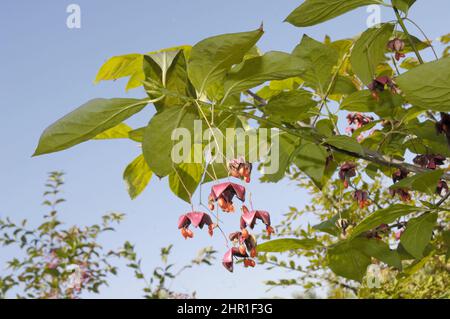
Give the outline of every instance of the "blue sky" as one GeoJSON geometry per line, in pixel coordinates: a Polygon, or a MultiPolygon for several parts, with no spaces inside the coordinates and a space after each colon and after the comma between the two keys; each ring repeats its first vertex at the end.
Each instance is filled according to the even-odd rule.
{"type": "MultiPolygon", "coordinates": [[[[366,29],[367,14],[363,8],[315,27],[299,29],[281,21],[301,2],[293,0],[260,1],[254,0],[227,0],[155,1],[151,0],[117,1],[95,0],[49,1],[3,0],[0,5],[0,61],[1,65],[0,88],[1,113],[0,142],[1,149],[0,164],[0,217],[28,218],[32,224],[43,214],[44,208],[40,206],[46,172],[57,170],[66,171],[67,183],[64,194],[68,201],[63,207],[62,218],[68,223],[87,224],[97,222],[102,214],[109,211],[119,211],[127,214],[126,220],[119,228],[117,233],[108,236],[107,245],[113,247],[126,240],[136,244],[137,251],[143,258],[145,267],[149,272],[159,261],[159,248],[170,243],[175,243],[173,261],[182,263],[191,259],[202,246],[212,245],[222,254],[224,250],[222,237],[217,236],[212,240],[203,232],[198,232],[194,241],[183,241],[176,226],[178,216],[190,208],[170,193],[166,180],[159,181],[155,178],[141,196],[132,202],[128,197],[122,178],[122,170],[140,151],[136,144],[129,141],[98,141],[85,143],[66,151],[35,158],[31,157],[42,130],[58,118],[90,99],[97,97],[144,97],[140,89],[124,93],[124,80],[93,85],[93,80],[98,69],[105,60],[111,56],[135,52],[141,53],[182,44],[192,44],[211,35],[255,29],[263,20],[266,32],[259,45],[262,50],[292,50],[305,33],[320,40],[327,34],[335,39],[356,35],[366,29]],[[67,29],[66,24],[66,7],[73,2],[81,6],[82,29],[67,29]]],[[[185,292],[196,290],[199,297],[224,298],[264,297],[266,288],[261,281],[281,277],[280,273],[264,271],[262,267],[250,271],[237,267],[234,274],[227,273],[220,264],[221,255],[215,266],[198,268],[188,272],[173,284],[172,288],[185,292]]],[[[255,182],[251,185],[255,206],[269,210],[275,223],[281,219],[281,214],[291,206],[301,207],[308,199],[308,195],[293,184],[285,181],[277,184],[262,184],[255,182]]],[[[450,2],[439,0],[418,0],[410,16],[421,25],[432,39],[449,32],[448,13],[450,9],[450,2]]],[[[122,270],[117,278],[112,278],[110,288],[104,289],[99,297],[132,298],[141,296],[140,285],[128,270],[122,270]]],[[[128,123],[136,127],[145,124],[153,111],[149,108],[128,123]]],[[[274,290],[268,294],[289,297],[293,290],[274,290]]],[[[17,252],[9,250],[0,255],[0,263],[17,252]]],[[[382,20],[392,20],[392,12],[383,10],[382,20]]],[[[237,223],[236,217],[227,217],[227,224],[237,223]]]]}

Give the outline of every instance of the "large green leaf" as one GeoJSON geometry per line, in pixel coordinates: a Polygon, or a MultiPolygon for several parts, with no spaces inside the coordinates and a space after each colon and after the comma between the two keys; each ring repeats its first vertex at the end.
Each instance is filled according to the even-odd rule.
{"type": "Polygon", "coordinates": [[[332,246],[328,249],[327,256],[329,267],[338,275],[350,279],[361,281],[366,273],[368,265],[371,263],[371,256],[391,266],[401,269],[402,267],[400,256],[397,251],[390,249],[388,244],[380,240],[364,238],[361,237],[340,242],[332,246]]]}
{"type": "Polygon", "coordinates": [[[169,186],[173,193],[183,200],[189,203],[193,194],[197,188],[201,181],[203,174],[203,165],[195,163],[181,163],[175,167],[174,171],[169,175],[169,186]]]}
{"type": "Polygon", "coordinates": [[[228,69],[232,66],[241,62],[246,54],[257,42],[263,34],[262,27],[254,31],[220,35],[205,39],[196,44],[192,49],[190,58],[188,64],[188,74],[191,81],[199,93],[203,94],[212,85],[216,85],[224,80],[225,75],[228,69]]]}
{"type": "Polygon", "coordinates": [[[246,60],[243,64],[231,70],[226,77],[225,86],[225,97],[257,86],[267,81],[284,79],[298,76],[303,73],[304,68],[300,60],[287,53],[275,51],[271,51],[263,55],[246,60]]]}
{"type": "Polygon", "coordinates": [[[356,249],[361,251],[368,256],[373,257],[391,266],[401,269],[402,267],[400,256],[396,250],[391,250],[388,244],[381,240],[375,239],[371,239],[360,237],[352,240],[352,246],[356,249]]]}
{"type": "Polygon", "coordinates": [[[433,228],[436,226],[437,217],[438,217],[437,213],[426,213],[414,219],[409,220],[406,229],[402,235],[400,241],[405,250],[413,256],[418,259],[422,258],[424,250],[431,240],[433,228]]]}
{"type": "Polygon", "coordinates": [[[186,128],[193,139],[194,121],[199,119],[198,113],[187,107],[182,108],[168,108],[157,114],[153,117],[144,132],[142,147],[143,147],[143,154],[150,168],[157,176],[162,177],[166,176],[172,173],[174,164],[171,157],[172,148],[174,144],[172,140],[172,134],[175,128],[186,128]]]}
{"type": "Polygon", "coordinates": [[[379,27],[374,27],[365,31],[356,42],[351,55],[350,60],[353,70],[363,83],[367,85],[373,81],[377,67],[385,58],[385,54],[387,50],[387,44],[391,36],[394,29],[394,24],[387,23],[379,27]]]}
{"type": "Polygon", "coordinates": [[[339,59],[339,55],[337,51],[330,46],[326,45],[311,38],[306,35],[304,35],[301,42],[294,50],[292,54],[299,57],[303,62],[305,69],[305,71],[302,76],[306,83],[306,85],[315,88],[323,96],[327,90],[329,84],[332,77],[332,71],[339,59]]]}
{"type": "Polygon", "coordinates": [[[267,241],[257,246],[258,252],[283,252],[302,249],[303,250],[310,250],[322,245],[321,243],[314,239],[302,239],[286,238],[284,239],[278,239],[267,241]]]}
{"type": "Polygon", "coordinates": [[[140,195],[145,188],[148,184],[152,176],[152,172],[149,168],[142,154],[141,154],[132,161],[126,168],[123,174],[123,178],[126,183],[129,196],[133,199],[140,195]]]}
{"type": "Polygon", "coordinates": [[[306,0],[287,17],[285,21],[286,21],[298,27],[302,27],[311,26],[331,19],[362,6],[374,4],[382,4],[382,1],[378,0],[306,0]]]}
{"type": "Polygon", "coordinates": [[[371,258],[361,251],[361,250],[354,247],[351,242],[342,242],[332,247],[328,248],[327,254],[327,258],[328,264],[331,270],[336,274],[343,277],[361,282],[365,274],[366,274],[367,268],[371,262],[371,258]]]}
{"type": "Polygon", "coordinates": [[[362,147],[355,138],[349,136],[341,135],[337,135],[335,136],[331,136],[326,139],[326,143],[337,148],[348,151],[354,153],[361,154],[365,153],[362,147]]]}
{"type": "Polygon", "coordinates": [[[105,131],[116,126],[131,116],[140,111],[148,104],[152,102],[146,99],[137,99],[115,98],[113,99],[94,99],[81,106],[57,121],[46,129],[41,136],[38,146],[34,154],[34,156],[63,150],[93,138],[105,131]]]}
{"type": "Polygon", "coordinates": [[[439,181],[444,174],[444,170],[434,170],[422,173],[419,173],[404,179],[395,184],[390,187],[393,189],[404,188],[414,190],[432,195],[436,193],[436,188],[439,181]]]}
{"type": "Polygon", "coordinates": [[[414,105],[428,110],[445,112],[450,111],[450,57],[424,64],[408,71],[396,78],[396,82],[404,94],[408,102],[414,105]]]}
{"type": "Polygon", "coordinates": [[[301,89],[283,92],[272,98],[264,108],[263,112],[279,120],[290,122],[295,122],[300,120],[304,120],[314,115],[314,113],[308,112],[318,104],[312,98],[312,94],[308,91],[301,89]]]}
{"type": "Polygon", "coordinates": [[[321,190],[323,186],[322,178],[323,179],[326,163],[326,161],[328,154],[325,148],[317,144],[304,141],[303,140],[296,154],[294,161],[298,168],[308,176],[309,176],[316,186],[321,190]]]}
{"type": "Polygon", "coordinates": [[[351,233],[351,239],[359,235],[364,232],[371,230],[383,224],[389,224],[393,222],[400,217],[413,213],[423,211],[424,208],[417,207],[400,204],[396,204],[387,208],[378,210],[373,213],[365,218],[355,227],[351,233]]]}

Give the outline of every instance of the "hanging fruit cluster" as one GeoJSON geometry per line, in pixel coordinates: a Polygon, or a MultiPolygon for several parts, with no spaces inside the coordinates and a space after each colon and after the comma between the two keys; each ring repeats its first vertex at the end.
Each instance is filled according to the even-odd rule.
{"type": "MultiPolygon", "coordinates": [[[[212,186],[208,199],[208,208],[211,212],[220,210],[226,213],[234,213],[236,209],[233,201],[236,197],[241,203],[240,230],[229,234],[228,239],[232,245],[223,256],[222,263],[225,268],[233,273],[235,258],[242,258],[245,267],[254,267],[256,264],[254,259],[257,255],[257,241],[255,236],[249,232],[249,229],[253,230],[258,220],[265,225],[267,236],[269,237],[275,232],[271,225],[270,215],[267,211],[250,209],[244,204],[246,200],[246,190],[245,186],[231,182],[225,182],[212,186]]],[[[189,226],[202,229],[206,224],[210,236],[212,236],[215,228],[219,228],[218,223],[214,223],[210,215],[206,213],[191,211],[179,217],[178,227],[181,231],[182,236],[186,239],[195,237],[189,226]]],[[[247,162],[242,158],[231,160],[228,164],[228,171],[230,176],[243,180],[246,183],[250,183],[251,178],[252,164],[247,162]]]]}

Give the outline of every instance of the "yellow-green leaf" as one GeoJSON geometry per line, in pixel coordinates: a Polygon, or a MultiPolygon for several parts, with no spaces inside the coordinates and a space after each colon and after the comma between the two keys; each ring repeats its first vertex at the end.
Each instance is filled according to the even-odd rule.
{"type": "Polygon", "coordinates": [[[152,176],[152,172],[148,166],[142,154],[141,154],[130,163],[126,168],[123,174],[123,178],[126,183],[128,192],[130,197],[134,199],[139,196],[148,184],[152,176]]]}

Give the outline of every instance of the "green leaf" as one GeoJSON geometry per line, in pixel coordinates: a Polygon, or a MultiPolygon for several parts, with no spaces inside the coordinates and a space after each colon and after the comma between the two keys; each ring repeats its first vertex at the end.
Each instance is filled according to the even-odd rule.
{"type": "Polygon", "coordinates": [[[387,208],[378,210],[373,213],[365,218],[355,227],[351,233],[351,238],[355,238],[362,233],[373,229],[383,224],[389,224],[393,222],[397,219],[401,217],[409,214],[418,212],[423,211],[423,208],[405,205],[400,204],[396,204],[387,208]]]}
{"type": "Polygon", "coordinates": [[[303,62],[306,71],[302,75],[302,77],[305,81],[307,86],[310,86],[314,88],[323,96],[327,90],[332,77],[332,72],[338,61],[339,55],[337,51],[330,46],[326,45],[311,38],[306,35],[304,35],[301,42],[294,50],[292,54],[299,57],[303,62]]]}
{"type": "Polygon", "coordinates": [[[394,24],[386,23],[379,27],[374,27],[365,31],[356,42],[350,58],[351,65],[353,70],[363,83],[367,85],[372,82],[376,76],[375,72],[379,64],[384,61],[387,48],[387,44],[394,30],[394,24]]]}
{"type": "Polygon", "coordinates": [[[258,245],[257,248],[258,252],[280,252],[278,253],[294,250],[300,250],[298,249],[307,250],[311,250],[319,246],[322,246],[321,243],[314,239],[302,239],[286,238],[284,239],[278,239],[267,241],[263,243],[258,245]]]}
{"type": "Polygon", "coordinates": [[[188,97],[195,97],[195,93],[188,78],[186,61],[185,56],[189,51],[189,47],[183,50],[178,47],[170,49],[167,49],[151,54],[144,56],[144,63],[143,65],[145,77],[144,87],[148,90],[152,89],[147,83],[152,82],[157,83],[160,87],[165,89],[166,95],[164,99],[155,104],[158,111],[165,107],[171,107],[176,106],[180,107],[185,104],[188,97]]]}
{"type": "Polygon", "coordinates": [[[378,104],[371,94],[370,90],[362,90],[353,93],[344,99],[340,106],[341,110],[346,110],[352,112],[373,112],[376,108],[378,104]]]}
{"type": "MultiPolygon", "coordinates": [[[[286,133],[280,133],[279,140],[279,156],[274,159],[278,161],[278,169],[276,172],[269,174],[265,173],[261,178],[261,182],[277,182],[284,178],[286,171],[290,166],[292,161],[293,155],[299,142],[299,138],[293,136],[286,133]]],[[[270,152],[274,151],[273,147],[270,152]]],[[[264,171],[264,165],[263,168],[264,171]]]]}
{"type": "Polygon", "coordinates": [[[374,4],[382,4],[382,2],[378,0],[307,0],[292,12],[285,20],[286,21],[298,27],[305,27],[314,25],[334,18],[359,7],[374,4]]]}
{"type": "Polygon", "coordinates": [[[276,96],[271,99],[268,104],[264,107],[263,111],[267,114],[283,121],[290,122],[295,122],[306,119],[314,115],[313,113],[309,113],[310,109],[314,108],[318,104],[312,98],[312,94],[308,91],[301,89],[296,90],[283,92],[276,96]]]}
{"type": "Polygon", "coordinates": [[[294,161],[298,168],[308,176],[309,176],[316,186],[320,189],[322,189],[323,185],[322,181],[324,174],[326,163],[326,161],[328,154],[325,148],[317,144],[303,141],[302,142],[296,153],[294,161]]]}
{"type": "Polygon", "coordinates": [[[98,72],[94,83],[99,83],[100,81],[111,80],[115,80],[124,77],[131,77],[127,85],[127,90],[138,87],[138,86],[142,85],[143,76],[142,69],[142,54],[126,54],[128,55],[115,56],[111,58],[106,62],[102,66],[98,72]]]}
{"type": "Polygon", "coordinates": [[[139,196],[148,184],[152,176],[152,172],[149,168],[142,154],[141,154],[132,161],[126,168],[123,174],[123,178],[126,183],[128,192],[131,199],[135,199],[138,195],[139,196]]]}
{"type": "Polygon", "coordinates": [[[118,125],[131,116],[142,110],[147,104],[153,102],[146,99],[134,99],[117,98],[113,99],[95,99],[88,102],[65,116],[47,128],[42,134],[37,148],[33,156],[60,151],[91,139],[103,132],[118,125]]]}
{"type": "Polygon", "coordinates": [[[397,77],[395,81],[405,95],[407,101],[415,106],[428,110],[446,112],[450,111],[450,57],[426,63],[408,71],[397,77]]]}
{"type": "Polygon", "coordinates": [[[107,130],[93,138],[94,139],[120,139],[129,138],[129,132],[132,131],[132,128],[128,126],[128,125],[124,123],[120,123],[120,124],[112,128],[107,130]]]}
{"type": "Polygon", "coordinates": [[[433,170],[427,172],[415,174],[414,176],[411,176],[404,179],[395,184],[390,187],[392,189],[404,188],[421,192],[431,195],[435,194],[437,185],[442,176],[443,176],[444,172],[443,170],[433,170]]]}
{"type": "Polygon", "coordinates": [[[326,139],[326,143],[332,146],[354,153],[360,154],[364,154],[364,151],[362,147],[357,141],[355,138],[343,135],[338,135],[336,136],[331,136],[326,139]]]}
{"type": "Polygon", "coordinates": [[[174,168],[174,172],[169,175],[169,186],[173,193],[183,200],[189,203],[191,202],[191,198],[201,181],[203,174],[203,165],[195,163],[182,163],[174,168]]]}
{"type": "Polygon", "coordinates": [[[366,274],[367,268],[371,262],[371,258],[365,254],[360,250],[354,247],[351,242],[344,241],[337,244],[329,248],[327,252],[327,258],[328,264],[331,270],[336,274],[343,277],[361,282],[365,274],[366,274]]]}
{"type": "Polygon", "coordinates": [[[390,249],[388,244],[380,240],[364,238],[355,238],[351,240],[342,241],[328,248],[327,257],[330,268],[338,275],[350,279],[356,280],[361,282],[367,270],[368,265],[371,263],[371,256],[391,266],[401,269],[402,267],[400,256],[397,251],[390,249]]]}
{"type": "Polygon", "coordinates": [[[145,129],[147,127],[142,127],[128,132],[128,138],[136,142],[141,143],[142,143],[145,129]]]}
{"type": "Polygon", "coordinates": [[[400,269],[402,268],[401,260],[399,255],[397,251],[391,250],[388,244],[381,240],[375,239],[371,239],[360,237],[352,240],[352,246],[357,249],[358,249],[368,256],[373,257],[385,263],[390,266],[400,269]]]}
{"type": "MultiPolygon", "coordinates": [[[[332,95],[349,95],[359,91],[357,89],[351,77],[339,75],[334,86],[332,93],[332,95]]],[[[336,100],[340,100],[340,97],[339,99],[336,100]]]]}
{"type": "Polygon", "coordinates": [[[190,79],[199,94],[203,94],[213,85],[222,82],[228,69],[232,66],[241,62],[246,54],[257,42],[263,34],[262,27],[254,31],[220,35],[205,39],[196,44],[192,49],[190,58],[188,64],[188,74],[190,79]]]}
{"type": "Polygon", "coordinates": [[[406,13],[408,13],[408,12],[410,8],[416,1],[417,0],[392,0],[392,5],[398,9],[406,13]]]}
{"type": "Polygon", "coordinates": [[[435,227],[438,215],[437,213],[426,213],[414,219],[409,220],[406,229],[402,235],[400,241],[405,250],[417,259],[424,257],[423,254],[424,250],[431,240],[433,228],[435,227]]]}
{"type": "Polygon", "coordinates": [[[417,58],[411,57],[407,57],[409,58],[405,58],[400,65],[401,68],[409,70],[414,68],[420,65],[420,63],[417,58]]]}
{"type": "Polygon", "coordinates": [[[267,81],[276,80],[281,80],[298,76],[302,73],[304,69],[300,60],[287,53],[275,51],[271,51],[263,55],[246,60],[243,64],[231,70],[226,77],[225,86],[225,97],[257,86],[267,81]]]}
{"type": "Polygon", "coordinates": [[[175,143],[172,140],[172,134],[174,129],[179,128],[185,128],[190,134],[190,136],[192,142],[194,127],[194,121],[199,119],[199,115],[187,106],[181,109],[177,108],[168,108],[157,114],[153,117],[144,132],[142,147],[143,147],[143,154],[151,170],[159,177],[163,177],[172,173],[174,164],[171,157],[172,148],[175,143]]]}
{"type": "Polygon", "coordinates": [[[329,219],[322,222],[313,226],[313,229],[318,231],[323,232],[336,236],[340,234],[340,230],[336,227],[336,221],[339,219],[344,218],[348,218],[350,213],[350,210],[345,210],[337,214],[336,214],[329,219]]]}

